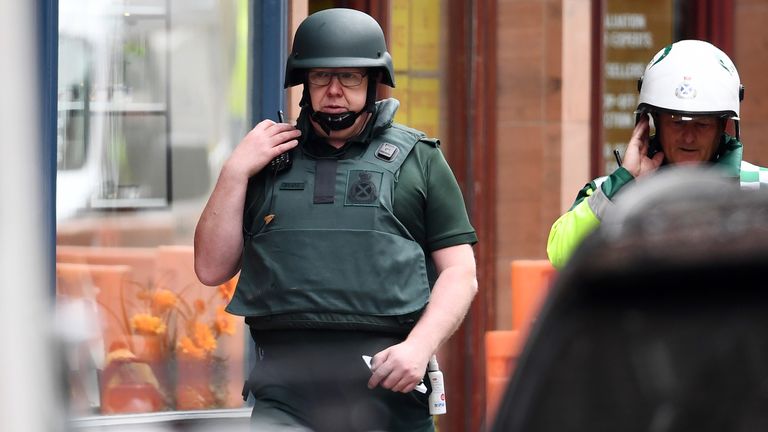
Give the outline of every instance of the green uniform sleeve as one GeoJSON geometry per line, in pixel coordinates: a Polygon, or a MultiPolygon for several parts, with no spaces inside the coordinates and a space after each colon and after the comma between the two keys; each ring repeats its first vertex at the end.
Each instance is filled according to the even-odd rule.
{"type": "Polygon", "coordinates": [[[585,237],[598,227],[604,215],[612,205],[611,201],[621,188],[635,178],[624,168],[619,168],[609,176],[596,179],[585,186],[579,193],[571,209],[556,220],[551,229],[548,237],[547,250],[548,257],[555,268],[562,268],[585,237]]]}

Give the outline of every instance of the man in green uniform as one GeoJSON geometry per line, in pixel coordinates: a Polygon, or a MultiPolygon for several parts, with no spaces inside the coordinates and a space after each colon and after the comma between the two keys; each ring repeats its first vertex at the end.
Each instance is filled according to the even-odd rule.
{"type": "Polygon", "coordinates": [[[640,93],[637,111],[638,120],[626,150],[623,165],[608,176],[593,180],[580,191],[572,207],[552,225],[547,246],[549,259],[555,267],[562,267],[587,234],[598,227],[605,214],[611,210],[613,199],[625,185],[664,166],[709,164],[721,170],[723,174],[739,181],[743,189],[758,189],[768,187],[768,170],[742,160],[742,144],[739,138],[739,106],[744,94],[737,70],[727,55],[707,42],[695,40],[683,40],[670,45],[659,51],[648,64],[639,83],[640,93]],[[728,120],[734,120],[735,138],[725,132],[728,120]],[[657,132],[650,137],[650,116],[657,132]]]}
{"type": "Polygon", "coordinates": [[[461,323],[477,290],[474,255],[471,246],[478,240],[469,220],[457,182],[438,147],[439,142],[418,131],[392,122],[399,103],[394,98],[375,102],[378,82],[394,87],[394,71],[381,28],[371,16],[351,9],[329,9],[312,14],[298,28],[286,69],[285,87],[304,84],[301,110],[296,126],[264,120],[249,132],[227,160],[197,226],[195,237],[195,270],[202,283],[216,286],[241,271],[237,289],[228,311],[245,317],[256,346],[256,364],[247,384],[256,401],[251,421],[255,430],[354,431],[358,430],[431,431],[435,429],[427,405],[428,390],[422,383],[429,360],[461,323]],[[363,356],[370,356],[370,369],[363,356]]]}

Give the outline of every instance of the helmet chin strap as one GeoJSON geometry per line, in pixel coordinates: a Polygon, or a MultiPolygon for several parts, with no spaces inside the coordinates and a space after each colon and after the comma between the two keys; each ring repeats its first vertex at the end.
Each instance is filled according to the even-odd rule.
{"type": "Polygon", "coordinates": [[[351,111],[337,114],[332,114],[314,111],[310,105],[310,116],[321,128],[328,136],[333,131],[343,130],[352,126],[356,120],[365,110],[356,113],[351,111]]]}
{"type": "Polygon", "coordinates": [[[372,113],[375,109],[375,101],[377,80],[369,79],[366,99],[366,103],[362,110],[358,112],[349,111],[341,113],[332,114],[328,113],[315,111],[312,106],[307,84],[305,81],[304,89],[300,103],[300,107],[308,109],[311,119],[315,121],[327,135],[330,135],[331,131],[335,131],[347,129],[353,125],[359,116],[366,112],[372,113]]]}

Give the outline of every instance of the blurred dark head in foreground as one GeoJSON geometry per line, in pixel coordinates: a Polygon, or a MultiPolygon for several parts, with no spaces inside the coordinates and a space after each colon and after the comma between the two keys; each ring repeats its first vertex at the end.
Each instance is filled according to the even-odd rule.
{"type": "Polygon", "coordinates": [[[494,425],[494,431],[745,431],[768,430],[768,223],[768,196],[755,191],[748,192],[710,172],[682,168],[666,170],[626,191],[613,214],[582,245],[559,276],[524,349],[494,425]]]}

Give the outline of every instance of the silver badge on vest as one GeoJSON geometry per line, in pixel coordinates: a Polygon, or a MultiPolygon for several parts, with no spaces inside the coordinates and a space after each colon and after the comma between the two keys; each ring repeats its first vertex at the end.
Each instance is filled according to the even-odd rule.
{"type": "Polygon", "coordinates": [[[390,162],[396,158],[399,152],[399,148],[395,145],[387,142],[383,142],[376,151],[375,156],[379,159],[390,162]]]}

